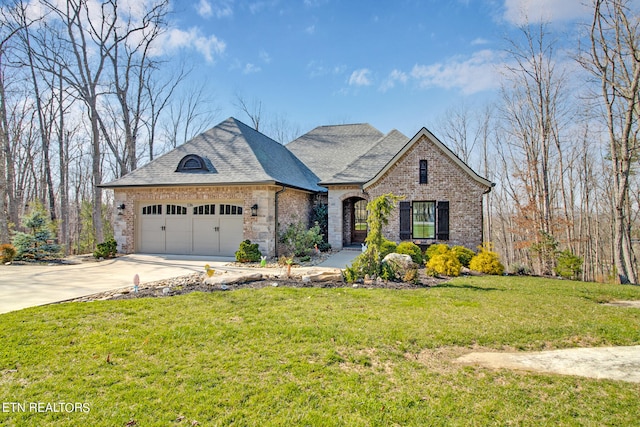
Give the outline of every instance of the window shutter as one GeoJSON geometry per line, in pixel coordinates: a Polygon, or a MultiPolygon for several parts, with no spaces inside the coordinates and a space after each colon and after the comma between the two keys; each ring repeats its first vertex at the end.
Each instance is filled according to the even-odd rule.
{"type": "Polygon", "coordinates": [[[400,214],[400,240],[411,240],[411,202],[399,202],[400,214]]]}
{"type": "Polygon", "coordinates": [[[449,240],[449,201],[442,201],[437,203],[437,233],[436,235],[438,240],[449,240]]]}

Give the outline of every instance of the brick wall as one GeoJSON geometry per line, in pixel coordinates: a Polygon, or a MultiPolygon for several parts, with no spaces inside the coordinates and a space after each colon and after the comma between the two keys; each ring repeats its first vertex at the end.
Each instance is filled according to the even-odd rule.
{"type": "MultiPolygon", "coordinates": [[[[282,187],[264,185],[260,186],[194,187],[127,188],[114,190],[114,205],[125,204],[125,209],[122,215],[114,214],[114,233],[118,246],[118,250],[123,253],[135,253],[138,243],[136,229],[139,224],[137,220],[140,204],[155,201],[162,203],[173,201],[187,202],[220,201],[237,201],[243,208],[243,238],[259,244],[261,251],[269,256],[274,256],[276,251],[275,232],[275,195],[282,187]],[[254,204],[258,204],[258,213],[256,217],[251,216],[251,208],[254,204]]],[[[300,216],[308,218],[311,207],[311,197],[310,193],[288,188],[279,195],[279,221],[281,225],[288,225],[300,216]]]]}
{"type": "MultiPolygon", "coordinates": [[[[463,245],[474,250],[482,243],[482,194],[489,189],[473,179],[457,164],[453,161],[424,135],[420,140],[411,147],[398,162],[394,165],[378,180],[371,186],[365,189],[371,200],[383,194],[391,192],[397,195],[405,195],[405,201],[449,201],[449,241],[445,242],[451,245],[463,245]],[[419,184],[419,160],[428,160],[428,184],[419,184]]],[[[399,209],[395,209],[383,231],[384,235],[391,240],[399,241],[399,209]]],[[[426,244],[435,243],[435,239],[421,242],[426,244]]]]}

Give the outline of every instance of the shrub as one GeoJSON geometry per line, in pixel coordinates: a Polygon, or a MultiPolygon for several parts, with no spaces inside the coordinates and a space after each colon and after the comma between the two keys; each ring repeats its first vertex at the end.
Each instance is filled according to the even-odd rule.
{"type": "Polygon", "coordinates": [[[16,255],[16,249],[13,245],[9,244],[4,244],[0,245],[0,262],[5,263],[12,262],[14,258],[16,255]]]}
{"type": "Polygon", "coordinates": [[[450,250],[449,249],[448,245],[444,244],[432,244],[426,249],[425,254],[426,261],[430,260],[432,257],[438,254],[442,254],[447,252],[450,250]]]}
{"type": "Polygon", "coordinates": [[[395,242],[385,239],[384,238],[380,249],[380,255],[381,259],[382,259],[389,254],[392,253],[396,252],[397,248],[397,246],[395,242]]]}
{"type": "Polygon", "coordinates": [[[573,280],[578,279],[582,272],[582,268],[583,260],[582,258],[572,253],[570,249],[566,249],[566,250],[559,252],[557,256],[557,265],[555,269],[556,274],[564,278],[573,280]]]}
{"type": "Polygon", "coordinates": [[[471,259],[475,256],[475,252],[463,246],[457,245],[459,246],[454,246],[450,249],[456,256],[460,262],[462,266],[467,267],[468,269],[471,259]]]}
{"type": "Polygon", "coordinates": [[[422,251],[419,246],[418,246],[412,242],[408,241],[404,241],[399,244],[394,252],[401,254],[405,254],[410,255],[414,263],[421,265],[423,264],[423,258],[422,251]]]}
{"type": "Polygon", "coordinates": [[[54,243],[55,236],[52,230],[53,226],[42,204],[34,203],[31,208],[30,212],[22,218],[22,226],[29,232],[15,232],[12,241],[12,243],[16,250],[16,258],[21,259],[25,258],[38,260],[56,256],[60,253],[60,246],[54,243]]]}
{"type": "Polygon", "coordinates": [[[531,268],[528,266],[524,264],[520,263],[515,263],[510,265],[509,270],[510,273],[516,275],[531,275],[532,273],[531,268]]]}
{"type": "Polygon", "coordinates": [[[237,261],[242,263],[251,262],[259,262],[261,258],[262,254],[260,250],[258,244],[252,244],[250,240],[246,239],[240,243],[239,250],[235,252],[235,256],[237,261]]]}
{"type": "Polygon", "coordinates": [[[445,252],[434,254],[429,260],[426,265],[427,273],[433,275],[459,276],[461,268],[461,263],[453,252],[449,250],[445,252]]]}
{"type": "Polygon", "coordinates": [[[500,261],[497,253],[489,250],[485,247],[481,247],[481,251],[475,256],[474,256],[470,262],[470,269],[486,274],[495,275],[502,275],[504,271],[504,267],[500,261]]]}
{"type": "Polygon", "coordinates": [[[96,249],[93,254],[94,258],[98,259],[102,258],[106,259],[115,257],[117,252],[117,244],[114,238],[98,244],[96,249]]]}
{"type": "Polygon", "coordinates": [[[295,256],[300,257],[306,256],[311,254],[316,245],[320,246],[323,242],[323,240],[319,225],[317,223],[309,229],[307,229],[303,222],[300,221],[290,224],[280,237],[280,241],[285,247],[286,252],[291,253],[295,256]]]}

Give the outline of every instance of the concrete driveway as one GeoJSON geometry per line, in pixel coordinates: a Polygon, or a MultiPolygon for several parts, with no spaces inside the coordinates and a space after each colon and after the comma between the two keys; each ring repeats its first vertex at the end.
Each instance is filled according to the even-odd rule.
{"type": "MultiPolygon", "coordinates": [[[[245,270],[245,268],[227,265],[236,259],[232,257],[223,257],[133,254],[123,256],[110,260],[96,261],[91,257],[81,257],[71,258],[73,264],[35,265],[0,265],[0,313],[77,298],[96,293],[133,286],[133,277],[138,273],[141,284],[189,274],[196,272],[204,272],[204,265],[208,264],[216,270],[234,272],[245,270]]],[[[343,268],[350,263],[360,252],[344,250],[334,253],[322,263],[315,267],[309,268],[313,270],[343,268]]]]}
{"type": "Polygon", "coordinates": [[[110,260],[82,262],[79,258],[76,264],[48,265],[0,265],[0,313],[56,302],[133,285],[133,278],[135,274],[139,275],[141,283],[149,282],[204,271],[204,265],[208,263],[214,268],[233,262],[234,258],[217,257],[142,255],[127,255],[110,260]]]}

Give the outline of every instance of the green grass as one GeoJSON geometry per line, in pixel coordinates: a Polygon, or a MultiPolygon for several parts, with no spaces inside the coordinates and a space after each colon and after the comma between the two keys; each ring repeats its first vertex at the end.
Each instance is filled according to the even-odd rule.
{"type": "Polygon", "coordinates": [[[461,278],[436,288],[422,290],[312,289],[273,288],[204,294],[194,293],[179,297],[53,305],[0,315],[0,395],[3,402],[87,402],[91,412],[0,412],[0,426],[124,426],[132,420],[139,426],[222,425],[401,426],[536,425],[640,425],[639,384],[457,365],[452,360],[472,348],[503,350],[535,350],[572,347],[640,344],[640,310],[605,306],[599,303],[615,299],[640,299],[640,289],[634,287],[512,277],[461,278]]]}

